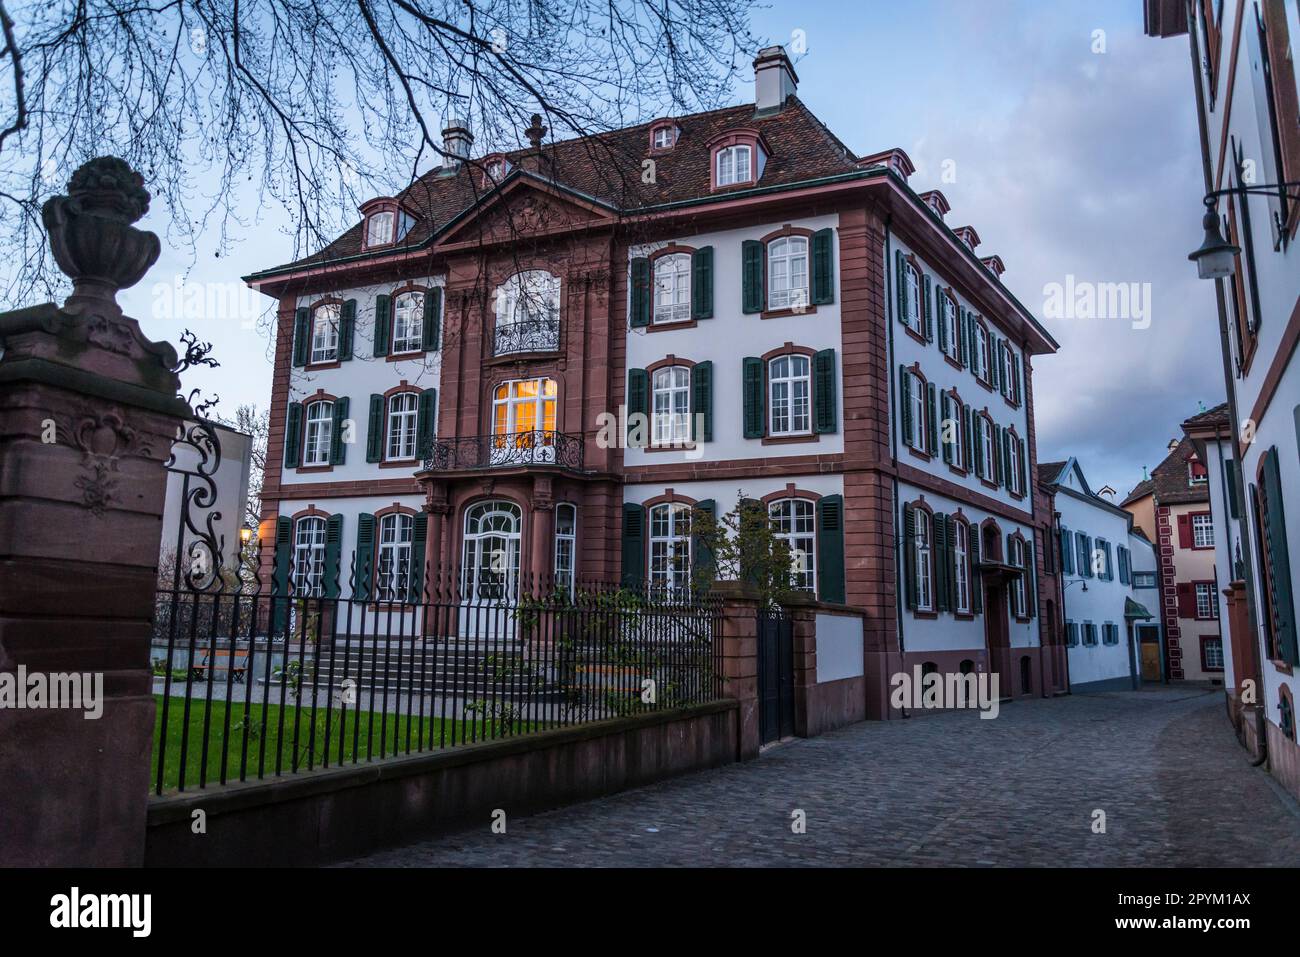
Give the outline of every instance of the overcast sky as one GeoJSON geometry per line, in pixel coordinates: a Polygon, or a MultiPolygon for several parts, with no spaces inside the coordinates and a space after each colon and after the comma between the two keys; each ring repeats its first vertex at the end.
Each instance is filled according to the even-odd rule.
{"type": "MultiPolygon", "coordinates": [[[[999,254],[1008,268],[1003,280],[1061,344],[1060,353],[1034,362],[1039,461],[1078,456],[1094,489],[1108,483],[1124,494],[1160,459],[1183,418],[1223,399],[1212,283],[1198,281],[1185,254],[1199,244],[1202,186],[1186,37],[1155,40],[1142,35],[1142,0],[951,0],[841,3],[776,0],[754,20],[756,32],[788,45],[800,30],[808,51],[797,59],[801,98],[852,149],[861,154],[902,146],[917,165],[913,188],[941,188],[952,205],[950,225],[974,224],[982,240],[980,255],[999,254]],[[1125,318],[1047,318],[1046,286],[1079,283],[1137,283],[1148,309],[1125,318]]],[[[192,255],[168,253],[123,303],[153,338],[175,339],[184,324],[214,343],[222,368],[187,373],[185,386],[220,395],[225,415],[244,402],[268,405],[271,371],[267,343],[249,314],[208,320],[155,318],[159,283],[237,284],[238,276],[292,259],[292,244],[278,210],[262,209],[224,257],[216,258],[211,243],[192,255]]],[[[736,102],[752,99],[753,83],[736,87],[736,102]]]]}

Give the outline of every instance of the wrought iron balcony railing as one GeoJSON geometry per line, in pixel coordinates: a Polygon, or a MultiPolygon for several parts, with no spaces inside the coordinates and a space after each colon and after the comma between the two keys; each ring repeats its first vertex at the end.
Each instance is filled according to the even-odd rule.
{"type": "Polygon", "coordinates": [[[424,469],[430,471],[459,471],[539,465],[553,466],[578,473],[583,470],[584,454],[584,437],[548,430],[531,431],[435,440],[427,449],[424,458],[424,469]]]}
{"type": "Polygon", "coordinates": [[[499,324],[495,328],[494,354],[498,356],[520,353],[556,351],[559,347],[560,320],[556,318],[533,319],[499,324]]]}

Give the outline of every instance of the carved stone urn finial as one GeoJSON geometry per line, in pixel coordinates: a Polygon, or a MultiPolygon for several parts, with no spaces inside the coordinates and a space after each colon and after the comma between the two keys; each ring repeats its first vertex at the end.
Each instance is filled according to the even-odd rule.
{"type": "Polygon", "coordinates": [[[160,241],[155,234],[132,226],[148,211],[150,195],[143,187],[143,177],[120,158],[109,156],[92,159],[76,170],[68,182],[68,194],[49,198],[41,210],[56,263],[73,280],[74,290],[63,307],[67,312],[114,317],[122,315],[115,298],[117,291],[135,285],[160,256],[160,241]]]}

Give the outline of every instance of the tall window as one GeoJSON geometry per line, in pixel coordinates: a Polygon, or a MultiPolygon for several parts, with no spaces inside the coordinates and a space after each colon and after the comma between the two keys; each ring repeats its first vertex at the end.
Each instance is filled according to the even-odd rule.
{"type": "Polygon", "coordinates": [[[1201,640],[1202,645],[1203,669],[1208,670],[1223,670],[1224,663],[1222,638],[1216,636],[1203,636],[1201,640]]]}
{"type": "Polygon", "coordinates": [[[791,585],[795,588],[811,592],[815,591],[815,506],[813,502],[803,499],[781,499],[770,504],[769,513],[775,537],[787,544],[791,555],[791,585]]]}
{"type": "Polygon", "coordinates": [[[768,242],[768,303],[770,308],[799,308],[807,305],[809,301],[808,288],[808,240],[801,236],[789,236],[768,242]]]}
{"type": "Polygon", "coordinates": [[[518,506],[508,501],[488,501],[475,504],[466,511],[463,559],[466,596],[471,599],[508,599],[515,596],[520,562],[521,512],[518,506]]]}
{"type": "Polygon", "coordinates": [[[939,296],[940,308],[940,320],[944,329],[944,340],[946,344],[946,354],[954,360],[958,360],[960,356],[960,331],[958,327],[958,306],[953,297],[945,293],[939,296]]]}
{"type": "Polygon", "coordinates": [[[1197,619],[1219,619],[1219,607],[1218,596],[1213,582],[1199,582],[1195,584],[1196,614],[1197,619]]]}
{"type": "Polygon", "coordinates": [[[649,512],[650,538],[650,582],[654,585],[673,591],[688,589],[690,583],[691,555],[690,506],[682,503],[662,503],[651,508],[649,512]]]}
{"type": "Polygon", "coordinates": [[[691,256],[685,253],[676,253],[660,257],[654,261],[655,300],[653,322],[658,323],[685,321],[691,318],[691,256]]]}
{"type": "Polygon", "coordinates": [[[318,401],[308,404],[306,411],[304,451],[302,465],[307,466],[329,465],[332,434],[333,402],[327,401],[318,401]]]}
{"type": "Polygon", "coordinates": [[[1014,367],[1013,354],[1009,345],[1002,343],[999,348],[999,360],[1001,364],[1000,377],[1002,385],[1002,394],[1012,401],[1016,401],[1014,367]]]}
{"type": "Polygon", "coordinates": [[[380,602],[400,602],[406,599],[409,588],[412,554],[413,516],[405,514],[393,513],[382,517],[379,524],[379,548],[377,566],[376,593],[380,602]]]}
{"type": "Polygon", "coordinates": [[[1021,570],[1014,580],[1011,593],[1013,610],[1015,617],[1022,618],[1027,617],[1027,599],[1026,580],[1027,576],[1024,541],[1017,539],[1012,539],[1009,544],[1008,562],[1021,570]]]}
{"type": "Polygon", "coordinates": [[[406,292],[396,298],[393,308],[393,333],[392,354],[420,351],[423,345],[423,328],[424,294],[420,292],[406,292]]]}
{"type": "Polygon", "coordinates": [[[560,278],[540,269],[516,274],[497,287],[496,303],[495,353],[499,355],[519,352],[557,350],[559,343],[560,278]]]}
{"type": "Polygon", "coordinates": [[[555,380],[546,379],[514,380],[498,385],[494,395],[494,434],[499,436],[515,433],[539,431],[553,432],[556,427],[556,408],[557,386],[555,380]]]}
{"type": "Polygon", "coordinates": [[[329,303],[317,307],[313,315],[310,363],[317,363],[333,361],[337,358],[338,338],[341,310],[341,305],[337,303],[329,303]]]}
{"type": "Polygon", "coordinates": [[[905,270],[906,294],[906,317],[907,325],[919,334],[923,334],[922,324],[921,283],[919,271],[914,265],[908,263],[905,270]]]}
{"type": "Polygon", "coordinates": [[[989,343],[987,331],[981,325],[975,324],[975,351],[971,358],[971,368],[977,378],[987,381],[989,377],[988,352],[989,343]]]}
{"type": "Polygon", "coordinates": [[[962,442],[963,416],[961,402],[954,396],[943,392],[941,396],[942,408],[942,420],[940,424],[941,434],[939,438],[947,441],[949,463],[956,468],[961,469],[966,467],[962,442]]]}
{"type": "Polygon", "coordinates": [[[805,355],[787,355],[775,358],[769,363],[770,435],[775,436],[808,434],[811,430],[810,360],[805,355]]]}
{"type": "Polygon", "coordinates": [[[1006,477],[1007,488],[1014,494],[1019,495],[1024,491],[1020,486],[1020,476],[1021,472],[1020,459],[1020,447],[1019,440],[1010,433],[1005,433],[1008,452],[1008,459],[1009,473],[1006,477]]]}
{"type": "Polygon", "coordinates": [[[916,608],[922,611],[932,611],[934,607],[932,586],[933,558],[931,550],[932,537],[931,518],[927,511],[919,508],[914,510],[914,540],[916,595],[916,608]]]}
{"type": "Polygon", "coordinates": [[[325,518],[312,516],[299,519],[296,526],[294,552],[293,583],[295,594],[310,597],[320,597],[324,592],[324,582],[323,578],[326,525],[325,518]]]}
{"type": "Polygon", "coordinates": [[[981,438],[981,453],[983,477],[990,482],[994,480],[995,473],[995,458],[996,452],[992,427],[988,419],[981,416],[976,419],[981,438]]]}
{"type": "Polygon", "coordinates": [[[970,613],[971,607],[969,554],[969,525],[958,520],[955,524],[955,532],[953,544],[955,565],[954,586],[954,610],[959,613],[970,613]]]}
{"type": "Polygon", "coordinates": [[[1206,548],[1214,546],[1215,542],[1212,515],[1208,513],[1192,514],[1191,523],[1193,535],[1193,546],[1197,548],[1206,548]]]}
{"type": "Polygon", "coordinates": [[[690,440],[690,370],[682,366],[672,366],[656,370],[653,376],[652,390],[653,396],[653,419],[652,440],[654,445],[670,446],[683,444],[690,440]]]}
{"type": "Polygon", "coordinates": [[[409,392],[402,392],[389,397],[387,429],[387,450],[386,459],[391,460],[402,460],[415,458],[416,452],[416,439],[418,400],[417,394],[409,392]]]}
{"type": "Polygon", "coordinates": [[[366,246],[384,245],[391,243],[394,237],[394,213],[390,211],[383,211],[372,214],[367,220],[367,229],[366,246]]]}
{"type": "Polygon", "coordinates": [[[908,380],[907,413],[910,417],[912,434],[911,447],[919,451],[926,452],[930,448],[929,435],[929,421],[927,403],[927,385],[920,377],[913,373],[907,373],[908,380]]]}
{"type": "Polygon", "coordinates": [[[554,572],[556,584],[572,593],[574,589],[576,545],[576,506],[569,503],[559,503],[555,509],[555,541],[554,572]]]}
{"type": "Polygon", "coordinates": [[[716,155],[716,183],[719,187],[747,182],[751,179],[752,149],[750,145],[736,145],[720,149],[716,155]]]}

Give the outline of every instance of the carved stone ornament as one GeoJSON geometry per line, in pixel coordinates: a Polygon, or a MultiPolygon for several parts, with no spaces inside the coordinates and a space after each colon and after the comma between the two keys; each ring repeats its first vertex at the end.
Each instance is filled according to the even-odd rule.
{"type": "Polygon", "coordinates": [[[83,474],[74,483],[83,496],[82,504],[98,517],[117,502],[119,462],[129,457],[151,458],[154,453],[146,438],[129,425],[119,409],[109,409],[101,412],[87,409],[74,419],[58,423],[59,438],[82,453],[81,465],[83,474]]]}

